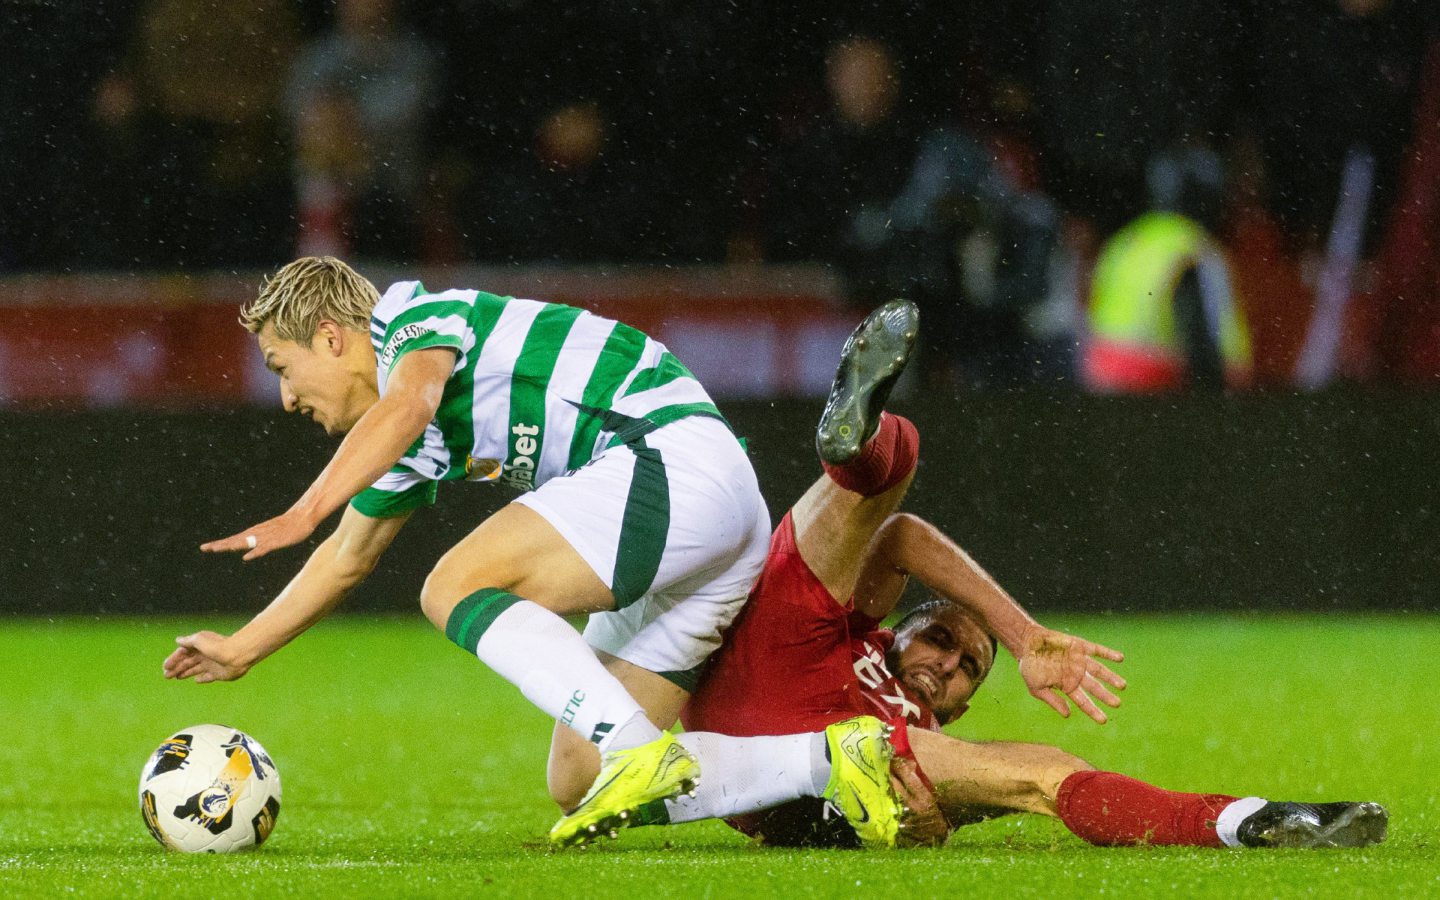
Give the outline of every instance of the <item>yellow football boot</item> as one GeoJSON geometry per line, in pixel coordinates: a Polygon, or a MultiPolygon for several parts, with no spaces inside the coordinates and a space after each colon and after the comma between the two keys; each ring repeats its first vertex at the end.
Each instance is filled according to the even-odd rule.
{"type": "Polygon", "coordinates": [[[894,790],[890,775],[890,764],[894,750],[888,739],[893,729],[873,716],[859,716],[833,724],[826,729],[832,772],[823,796],[838,807],[855,830],[863,846],[872,849],[895,848],[902,808],[894,790]]]}
{"type": "Polygon", "coordinates": [[[548,834],[551,845],[558,848],[584,844],[603,835],[615,836],[617,830],[629,825],[636,810],[657,799],[669,799],[694,791],[700,772],[699,762],[667,731],[659,738],[645,745],[603,754],[601,772],[578,806],[558,822],[548,834]]]}

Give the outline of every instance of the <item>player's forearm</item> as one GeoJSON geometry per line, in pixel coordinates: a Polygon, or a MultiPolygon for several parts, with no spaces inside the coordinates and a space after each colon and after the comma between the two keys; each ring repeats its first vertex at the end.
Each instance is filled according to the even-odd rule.
{"type": "Polygon", "coordinates": [[[892,557],[897,568],[907,572],[941,596],[964,607],[978,619],[993,636],[1013,654],[1018,655],[1027,630],[1037,626],[1035,620],[995,582],[993,578],[961,548],[930,524],[915,516],[898,517],[895,538],[890,542],[892,557]]]}
{"type": "Polygon", "coordinates": [[[335,455],[317,479],[292,508],[306,515],[313,524],[318,524],[389,470],[424,431],[434,414],[434,409],[402,398],[383,398],[362,416],[343,441],[335,455]]]}
{"type": "Polygon", "coordinates": [[[342,554],[339,539],[334,535],[319,546],[301,570],[270,604],[230,638],[237,657],[235,663],[247,669],[272,654],[326,616],[368,575],[374,563],[348,558],[342,554]]]}

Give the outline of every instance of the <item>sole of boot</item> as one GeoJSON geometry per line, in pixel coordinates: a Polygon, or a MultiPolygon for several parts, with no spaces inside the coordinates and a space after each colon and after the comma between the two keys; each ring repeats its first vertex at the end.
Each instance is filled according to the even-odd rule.
{"type": "Polygon", "coordinates": [[[873,312],[848,338],[842,351],[841,362],[817,430],[816,445],[821,459],[830,464],[843,464],[856,456],[877,425],[890,390],[910,359],[918,332],[918,314],[913,304],[905,301],[891,301],[873,312]]]}

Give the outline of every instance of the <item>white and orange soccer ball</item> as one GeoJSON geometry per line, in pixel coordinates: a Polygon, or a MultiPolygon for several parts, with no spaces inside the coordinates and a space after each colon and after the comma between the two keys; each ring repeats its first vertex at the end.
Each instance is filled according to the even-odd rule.
{"type": "Polygon", "coordinates": [[[247,734],[231,727],[207,724],[184,729],[170,736],[151,756],[140,773],[139,798],[142,815],[151,834],[165,847],[188,853],[228,853],[255,847],[264,842],[274,828],[280,810],[281,786],[278,770],[262,746],[247,734]]]}

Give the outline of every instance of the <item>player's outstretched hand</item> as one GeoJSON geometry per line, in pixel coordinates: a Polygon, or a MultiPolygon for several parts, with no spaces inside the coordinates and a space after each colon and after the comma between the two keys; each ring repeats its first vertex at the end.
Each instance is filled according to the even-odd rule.
{"type": "Polygon", "coordinates": [[[1098,700],[1113,708],[1120,706],[1120,699],[1111,689],[1124,690],[1126,681],[1101,661],[1123,662],[1124,656],[1119,651],[1061,632],[1036,626],[1025,635],[1018,661],[1020,672],[1030,693],[1053,708],[1063,717],[1069,717],[1070,709],[1067,699],[1096,722],[1103,724],[1108,721],[1107,716],[1094,701],[1098,700]]]}
{"type": "Polygon", "coordinates": [[[176,637],[176,643],[180,646],[164,660],[163,669],[165,677],[171,679],[184,679],[193,677],[197,683],[234,680],[244,676],[250,667],[240,663],[226,636],[210,631],[202,631],[191,635],[176,637]]]}
{"type": "Polygon", "coordinates": [[[204,552],[244,552],[243,561],[250,561],[271,552],[302,542],[313,533],[317,524],[293,509],[285,513],[226,538],[205,543],[199,547],[204,552]]]}
{"type": "Polygon", "coordinates": [[[896,756],[891,763],[891,779],[897,795],[904,806],[897,837],[897,846],[940,846],[949,838],[950,827],[939,807],[937,798],[919,777],[917,764],[912,759],[896,756]]]}

